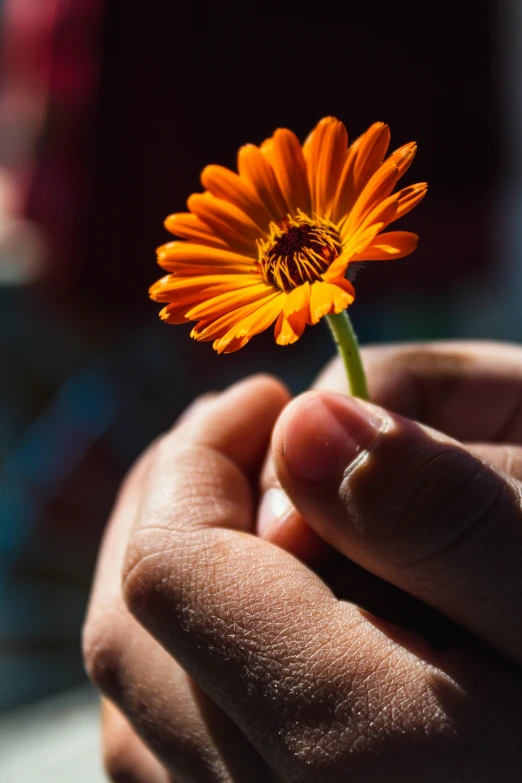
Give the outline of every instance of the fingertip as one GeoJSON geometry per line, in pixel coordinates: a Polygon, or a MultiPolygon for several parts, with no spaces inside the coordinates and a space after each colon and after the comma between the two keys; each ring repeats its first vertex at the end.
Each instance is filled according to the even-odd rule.
{"type": "Polygon", "coordinates": [[[277,425],[273,438],[276,467],[299,484],[327,484],[340,478],[345,470],[356,458],[369,449],[385,428],[389,420],[385,413],[374,406],[348,396],[325,392],[308,392],[287,406],[277,425]]]}
{"type": "Polygon", "coordinates": [[[276,377],[266,374],[257,374],[238,381],[222,392],[198,404],[192,413],[164,437],[162,448],[163,453],[168,455],[178,449],[180,443],[186,446],[206,446],[227,456],[248,474],[259,468],[267,448],[272,429],[278,416],[290,398],[290,393],[284,384],[276,377]]]}
{"type": "Polygon", "coordinates": [[[218,397],[219,393],[214,391],[209,391],[196,397],[178,417],[174,423],[173,428],[174,428],[190,420],[195,415],[203,411],[218,397]]]}
{"type": "Polygon", "coordinates": [[[259,536],[266,539],[274,525],[281,522],[295,511],[288,497],[282,488],[278,486],[272,486],[267,489],[262,496],[258,509],[257,524],[257,531],[259,536]]]}
{"type": "Polygon", "coordinates": [[[326,559],[331,548],[306,522],[299,512],[294,509],[292,513],[281,519],[274,520],[271,526],[260,536],[269,542],[285,550],[310,567],[315,568],[322,564],[326,559]]]}
{"type": "Polygon", "coordinates": [[[273,403],[279,410],[288,403],[291,397],[290,391],[283,381],[277,377],[268,373],[257,373],[238,381],[227,389],[224,394],[232,396],[237,396],[262,395],[267,403],[273,403]]]}
{"type": "Polygon", "coordinates": [[[103,763],[109,779],[114,783],[169,783],[169,774],[143,743],[117,708],[104,698],[101,705],[102,723],[102,751],[103,763]]]}

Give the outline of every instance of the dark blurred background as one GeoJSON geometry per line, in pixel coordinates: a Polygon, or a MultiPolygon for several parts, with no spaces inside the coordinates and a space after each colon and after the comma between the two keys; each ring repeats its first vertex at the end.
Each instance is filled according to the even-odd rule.
{"type": "Polygon", "coordinates": [[[84,682],[78,639],[98,542],[120,480],[139,452],[172,421],[195,395],[260,369],[278,374],[297,392],[305,388],[334,350],[324,324],[308,330],[295,347],[277,348],[269,331],[235,355],[217,357],[209,345],[189,340],[190,327],[162,325],[146,289],[161,274],[155,263],[154,248],[169,238],[161,223],[168,213],[183,210],[186,197],[199,188],[199,171],[210,162],[234,167],[236,149],[245,142],[259,143],[278,126],[292,127],[302,139],[326,113],[344,120],[353,139],[378,119],[391,124],[393,148],[415,139],[420,152],[406,181],[430,181],[428,197],[400,226],[420,233],[421,243],[414,256],[395,262],[369,265],[357,279],[358,298],[351,312],[362,342],[481,336],[513,340],[521,337],[522,266],[519,262],[521,198],[521,54],[522,10],[517,0],[425,3],[243,3],[135,3],[128,0],[2,0],[0,14],[0,711],[27,703],[84,682]]]}

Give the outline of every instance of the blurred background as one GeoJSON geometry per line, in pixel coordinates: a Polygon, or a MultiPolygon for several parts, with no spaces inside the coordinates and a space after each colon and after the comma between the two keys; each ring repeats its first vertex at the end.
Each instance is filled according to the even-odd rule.
{"type": "MultiPolygon", "coordinates": [[[[80,630],[99,539],[121,478],[140,451],[176,417],[193,396],[260,369],[278,374],[297,392],[305,388],[333,351],[326,326],[310,329],[293,348],[277,348],[269,331],[237,354],[217,357],[209,345],[189,340],[190,327],[162,325],[146,290],[161,274],[155,263],[154,248],[169,238],[161,223],[168,213],[183,210],[186,196],[199,189],[199,171],[209,162],[235,167],[235,150],[245,142],[259,143],[278,126],[291,127],[303,139],[319,118],[330,113],[345,121],[352,140],[377,119],[391,124],[393,148],[415,138],[420,152],[406,182],[428,180],[429,197],[398,226],[421,234],[421,244],[414,256],[394,263],[369,265],[357,279],[357,301],[350,312],[362,342],[475,337],[521,339],[522,151],[522,5],[516,0],[423,3],[354,2],[297,4],[177,2],[162,0],[146,5],[125,0],[0,0],[0,771],[11,770],[5,780],[25,781],[16,757],[34,746],[34,737],[15,743],[26,731],[43,730],[42,714],[76,726],[79,752],[93,741],[96,729],[82,718],[96,708],[85,683],[79,647],[80,630]]],[[[34,761],[29,781],[44,780],[42,763],[34,761]]],[[[85,767],[74,779],[95,781],[95,772],[85,767]]],[[[71,780],[62,763],[51,780],[71,780]]]]}

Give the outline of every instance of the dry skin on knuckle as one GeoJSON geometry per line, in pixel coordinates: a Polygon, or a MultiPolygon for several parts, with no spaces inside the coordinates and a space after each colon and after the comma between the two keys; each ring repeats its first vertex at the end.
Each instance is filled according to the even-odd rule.
{"type": "MultiPolygon", "coordinates": [[[[330,758],[332,765],[341,763],[357,738],[363,735],[366,722],[370,669],[376,665],[377,653],[369,665],[357,664],[358,622],[336,622],[336,602],[332,599],[331,616],[314,615],[314,608],[304,600],[290,611],[284,600],[266,605],[269,595],[285,590],[288,575],[265,567],[243,569],[244,548],[229,549],[230,542],[221,541],[213,551],[203,547],[199,555],[201,561],[187,576],[186,593],[180,595],[182,633],[191,636],[189,653],[194,666],[201,653],[203,670],[200,674],[214,692],[222,693],[229,704],[231,696],[240,719],[247,722],[253,735],[265,748],[270,744],[272,757],[277,759],[288,780],[317,780],[323,764],[330,758]],[[234,591],[230,582],[221,590],[219,576],[224,563],[239,574],[234,591]],[[206,560],[207,555],[212,566],[217,568],[214,584],[209,584],[206,560]],[[209,671],[208,660],[209,649],[214,659],[213,671],[209,671]],[[209,611],[208,591],[212,592],[209,611]],[[231,682],[236,683],[231,694],[231,682]]],[[[375,678],[380,679],[386,666],[381,658],[375,678]]],[[[182,592],[182,585],[173,586],[182,592]]]]}
{"type": "MultiPolygon", "coordinates": [[[[429,683],[429,679],[414,658],[396,663],[397,646],[391,643],[388,649],[377,644],[373,649],[365,649],[363,657],[357,655],[357,645],[353,643],[353,653],[348,653],[349,660],[337,659],[334,650],[328,666],[309,675],[309,689],[283,718],[278,737],[280,760],[286,779],[310,783],[322,780],[341,780],[365,763],[368,776],[382,770],[380,756],[383,749],[392,747],[394,742],[419,735],[426,739],[419,749],[412,745],[411,754],[428,752],[434,757],[437,742],[452,743],[456,737],[453,727],[429,683]]],[[[388,769],[393,755],[384,763],[388,769]]]]}
{"type": "MultiPolygon", "coordinates": [[[[176,618],[170,617],[175,626],[176,648],[182,655],[187,654],[203,682],[210,683],[211,691],[223,694],[226,701],[233,700],[238,711],[256,732],[266,744],[268,724],[272,735],[275,721],[279,725],[294,720],[305,698],[313,703],[315,690],[306,669],[307,650],[303,651],[303,625],[311,620],[304,606],[294,618],[282,601],[267,606],[268,595],[284,588],[285,577],[273,570],[251,567],[245,572],[243,562],[245,550],[238,547],[234,555],[225,540],[223,551],[217,550],[217,561],[208,549],[211,568],[217,567],[216,579],[209,582],[205,551],[200,552],[201,562],[187,574],[188,583],[173,585],[176,618]],[[225,587],[221,589],[219,577],[225,563],[232,573],[242,574],[242,579],[237,579],[235,590],[229,578],[225,587]],[[189,640],[189,648],[183,651],[183,637],[189,640]],[[257,704],[255,721],[251,710],[252,704],[257,704]],[[209,667],[209,651],[215,664],[209,667]]],[[[323,642],[319,632],[315,647],[323,642]]]]}
{"type": "Polygon", "coordinates": [[[369,658],[363,660],[358,649],[359,625],[362,634],[365,621],[350,616],[349,620],[333,606],[330,617],[318,620],[315,633],[309,632],[305,642],[302,638],[302,624],[298,615],[289,634],[294,637],[294,648],[288,656],[288,647],[284,650],[286,656],[279,655],[279,659],[286,660],[285,667],[277,673],[277,689],[272,690],[278,729],[272,743],[289,780],[315,781],[323,779],[325,764],[330,767],[338,765],[350,752],[357,740],[363,733],[369,719],[368,712],[367,685],[372,668],[369,658]]]}

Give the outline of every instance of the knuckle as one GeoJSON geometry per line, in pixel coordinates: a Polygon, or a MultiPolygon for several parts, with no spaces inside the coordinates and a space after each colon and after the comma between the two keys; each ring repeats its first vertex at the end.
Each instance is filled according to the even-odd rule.
{"type": "Polygon", "coordinates": [[[154,604],[155,599],[159,598],[165,587],[165,581],[168,576],[168,562],[173,546],[172,535],[169,530],[153,529],[143,529],[135,533],[129,544],[122,573],[122,593],[125,604],[131,613],[139,619],[145,619],[154,604]]]}
{"type": "Polygon", "coordinates": [[[125,749],[119,739],[110,739],[105,741],[102,757],[103,765],[108,778],[113,783],[139,783],[138,779],[134,774],[130,766],[126,757],[125,749]]]}
{"type": "Polygon", "coordinates": [[[126,605],[130,612],[135,615],[140,613],[146,605],[148,598],[153,591],[153,578],[151,574],[150,559],[138,553],[133,545],[128,561],[123,568],[122,591],[123,598],[126,605]]]}
{"type": "Polygon", "coordinates": [[[412,565],[445,552],[465,539],[470,540],[482,529],[501,516],[512,513],[516,505],[516,499],[510,487],[499,473],[481,460],[459,449],[443,448],[436,451],[418,463],[416,473],[409,484],[404,502],[395,508],[395,523],[392,527],[393,533],[390,541],[401,565],[412,565]]]}
{"type": "Polygon", "coordinates": [[[84,628],[82,642],[82,647],[85,669],[91,681],[102,693],[116,699],[121,690],[121,643],[111,618],[99,618],[95,621],[89,619],[84,628]]]}
{"type": "Polygon", "coordinates": [[[348,684],[343,678],[330,680],[330,692],[320,692],[308,706],[300,705],[299,711],[288,717],[286,724],[278,734],[278,757],[283,779],[292,783],[315,783],[319,781],[348,780],[377,780],[386,774],[394,780],[405,779],[400,771],[401,761],[398,754],[401,743],[409,736],[408,757],[414,763],[421,766],[424,774],[406,779],[424,780],[431,765],[437,758],[443,743],[446,748],[454,743],[454,726],[437,698],[435,685],[431,686],[424,670],[411,662],[401,660],[399,677],[397,674],[397,662],[392,652],[378,650],[371,665],[366,661],[348,684]]]}
{"type": "Polygon", "coordinates": [[[408,423],[397,427],[382,436],[365,462],[345,478],[341,491],[342,502],[356,527],[370,546],[386,552],[386,558],[401,567],[407,567],[445,552],[465,539],[476,544],[488,527],[500,519],[517,518],[520,514],[521,503],[516,481],[512,480],[489,463],[459,445],[418,434],[418,425],[408,423]]]}
{"type": "Polygon", "coordinates": [[[117,733],[115,736],[105,740],[102,758],[103,766],[109,780],[113,783],[140,783],[143,779],[141,775],[138,775],[134,767],[133,759],[129,758],[128,747],[128,737],[123,737],[121,733],[117,733]]]}

